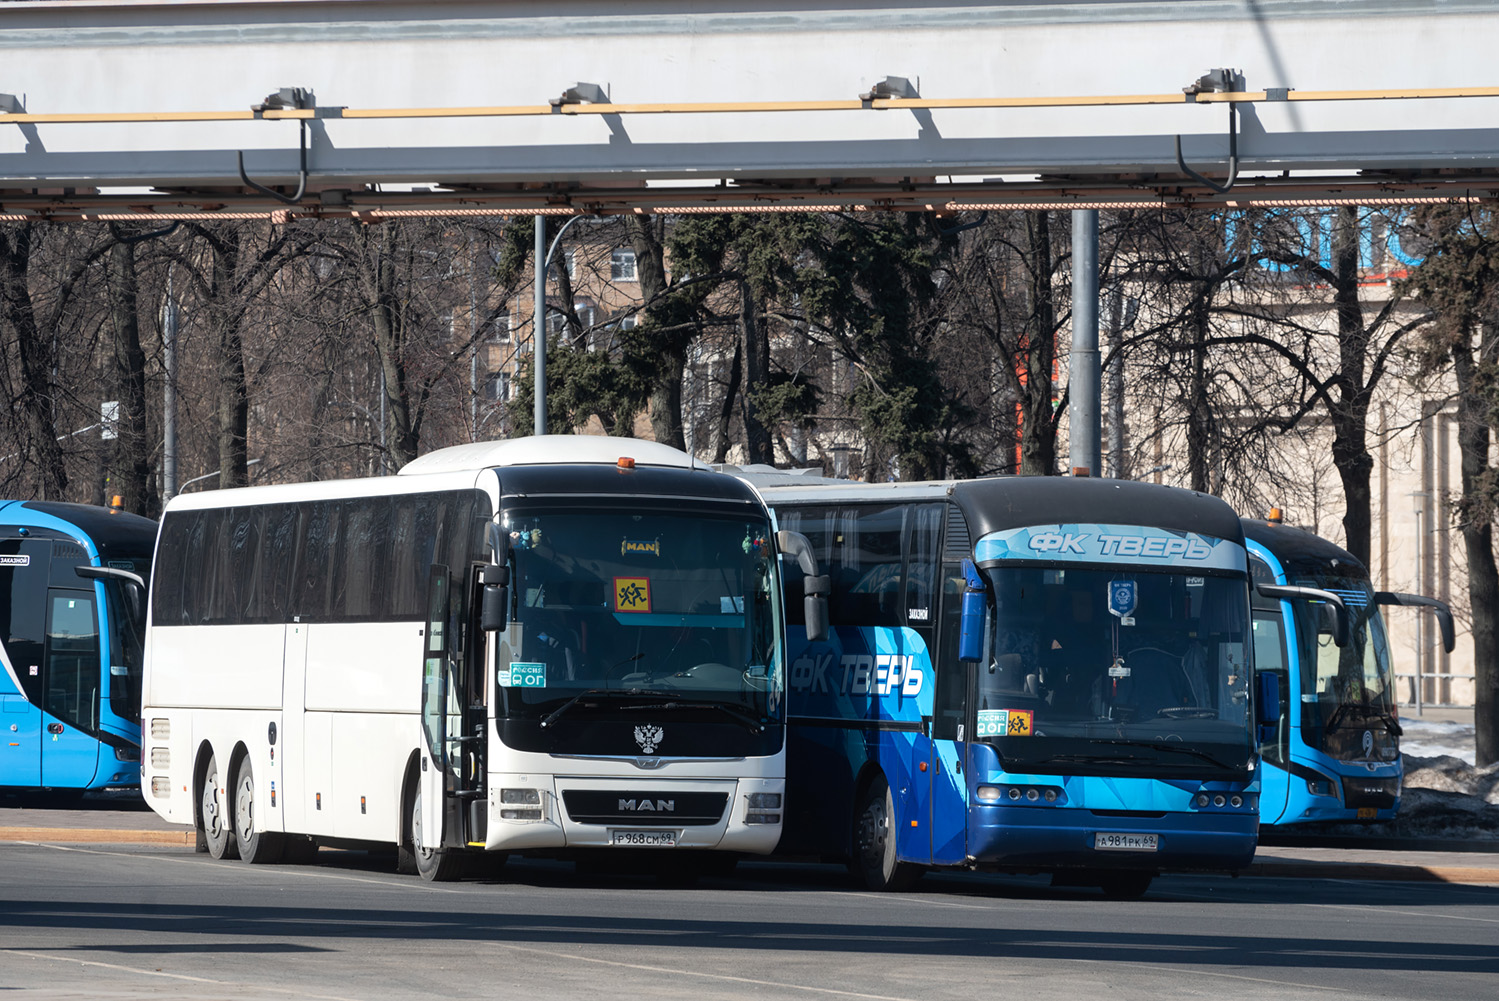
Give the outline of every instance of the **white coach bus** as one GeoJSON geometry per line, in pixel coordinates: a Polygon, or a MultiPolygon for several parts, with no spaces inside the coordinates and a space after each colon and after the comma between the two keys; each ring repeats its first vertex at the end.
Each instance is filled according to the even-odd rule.
{"type": "Polygon", "coordinates": [[[649,848],[678,875],[728,853],[770,853],[781,835],[784,791],[784,636],[779,555],[793,555],[810,578],[806,611],[815,624],[825,619],[824,585],[801,535],[773,532],[765,506],[748,486],[664,445],[618,438],[554,436],[452,447],[418,459],[392,477],[223,490],[174,498],[164,513],[156,554],[143,681],[143,795],[166,820],[195,826],[208,853],[255,862],[294,860],[321,845],[396,845],[401,868],[429,879],[454,879],[466,854],[649,848]]]}

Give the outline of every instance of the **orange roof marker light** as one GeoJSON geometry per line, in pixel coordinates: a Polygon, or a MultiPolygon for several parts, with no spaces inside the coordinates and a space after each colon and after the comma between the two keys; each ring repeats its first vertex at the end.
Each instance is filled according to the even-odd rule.
{"type": "Polygon", "coordinates": [[[112,495],[110,506],[111,511],[118,512],[123,510],[123,499],[122,495],[112,495]]]}
{"type": "Polygon", "coordinates": [[[1275,525],[1283,524],[1283,511],[1278,507],[1272,507],[1267,518],[1268,523],[1275,525]]]}
{"type": "Polygon", "coordinates": [[[617,465],[620,469],[625,470],[634,469],[636,464],[635,459],[631,457],[623,456],[617,460],[617,465]]]}

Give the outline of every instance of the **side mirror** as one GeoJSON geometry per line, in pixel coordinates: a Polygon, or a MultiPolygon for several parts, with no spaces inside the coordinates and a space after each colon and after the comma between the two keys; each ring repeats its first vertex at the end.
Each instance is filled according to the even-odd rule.
{"type": "Polygon", "coordinates": [[[1255,588],[1262,596],[1273,599],[1294,600],[1309,599],[1326,603],[1326,614],[1331,615],[1331,628],[1335,644],[1339,647],[1346,647],[1349,642],[1349,620],[1345,604],[1342,598],[1334,592],[1304,586],[1256,584],[1255,588]]]}
{"type": "Polygon", "coordinates": [[[824,642],[828,637],[829,626],[828,597],[830,590],[830,579],[828,575],[804,576],[804,614],[807,637],[810,642],[824,642]]]}
{"type": "Polygon", "coordinates": [[[1269,743],[1275,739],[1281,716],[1279,677],[1274,672],[1267,671],[1256,674],[1256,720],[1258,727],[1258,742],[1262,744],[1269,743]]]}
{"type": "Polygon", "coordinates": [[[1418,595],[1398,592],[1382,592],[1375,593],[1375,603],[1381,605],[1395,605],[1431,608],[1436,615],[1445,651],[1449,653],[1453,652],[1455,645],[1455,633],[1453,617],[1449,606],[1440,600],[1418,595]]]}
{"type": "Polygon", "coordinates": [[[786,530],[779,530],[775,537],[777,549],[781,554],[795,558],[804,576],[804,610],[805,624],[808,640],[812,642],[820,642],[827,639],[829,629],[827,596],[831,591],[829,575],[820,575],[814,550],[809,540],[802,533],[786,530]]]}
{"type": "Polygon", "coordinates": [[[509,570],[508,566],[486,565],[480,569],[479,576],[482,592],[480,619],[481,629],[486,632],[497,632],[506,628],[508,621],[509,591],[509,570]]]}
{"type": "Polygon", "coordinates": [[[963,571],[965,579],[965,590],[961,598],[958,652],[959,659],[963,661],[979,661],[983,658],[984,634],[987,606],[984,581],[973,562],[965,559],[963,563],[963,571]]]}

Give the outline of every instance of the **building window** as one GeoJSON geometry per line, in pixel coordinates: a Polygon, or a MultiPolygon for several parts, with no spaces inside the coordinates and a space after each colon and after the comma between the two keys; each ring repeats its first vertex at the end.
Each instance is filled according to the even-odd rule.
{"type": "Polygon", "coordinates": [[[563,259],[563,265],[569,280],[576,281],[577,277],[577,253],[575,249],[564,250],[563,259]]]}
{"type": "Polygon", "coordinates": [[[510,373],[502,371],[492,375],[485,383],[485,391],[487,399],[491,402],[502,402],[510,400],[513,396],[513,388],[510,373]]]}
{"type": "Polygon", "coordinates": [[[507,343],[511,341],[512,335],[512,317],[508,312],[495,317],[491,331],[491,339],[496,342],[507,343]]]}
{"type": "Polygon", "coordinates": [[[633,282],[637,281],[636,258],[633,249],[616,249],[611,254],[611,279],[615,281],[622,281],[633,282]]]}
{"type": "Polygon", "coordinates": [[[581,329],[586,331],[596,324],[597,308],[591,299],[583,298],[578,298],[575,303],[576,311],[581,329]]]}

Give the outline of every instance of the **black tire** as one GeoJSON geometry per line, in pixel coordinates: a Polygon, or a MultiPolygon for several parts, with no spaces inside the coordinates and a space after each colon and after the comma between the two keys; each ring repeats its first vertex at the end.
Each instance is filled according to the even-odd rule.
{"type": "Polygon", "coordinates": [[[418,784],[412,799],[411,828],[411,852],[417,873],[423,880],[434,882],[453,881],[461,876],[462,860],[456,853],[443,849],[425,849],[420,847],[420,834],[422,827],[422,795],[418,784]]]}
{"type": "Polygon", "coordinates": [[[1111,899],[1138,899],[1144,895],[1153,881],[1155,873],[1147,871],[1138,871],[1124,870],[1102,874],[1099,879],[1099,886],[1105,896],[1111,899]]]}
{"type": "Polygon", "coordinates": [[[864,793],[854,820],[852,870],[868,889],[884,892],[898,892],[908,890],[918,882],[924,870],[920,865],[898,861],[893,798],[887,782],[882,776],[873,781],[864,793]]]}
{"type": "Polygon", "coordinates": [[[208,853],[215,859],[233,859],[239,856],[232,828],[227,793],[221,784],[216,757],[210,752],[199,791],[199,824],[208,853]]]}
{"type": "Polygon", "coordinates": [[[250,758],[247,753],[237,764],[232,801],[234,834],[241,859],[250,864],[268,864],[282,861],[285,839],[281,833],[262,830],[256,820],[257,807],[255,782],[250,758]]]}

